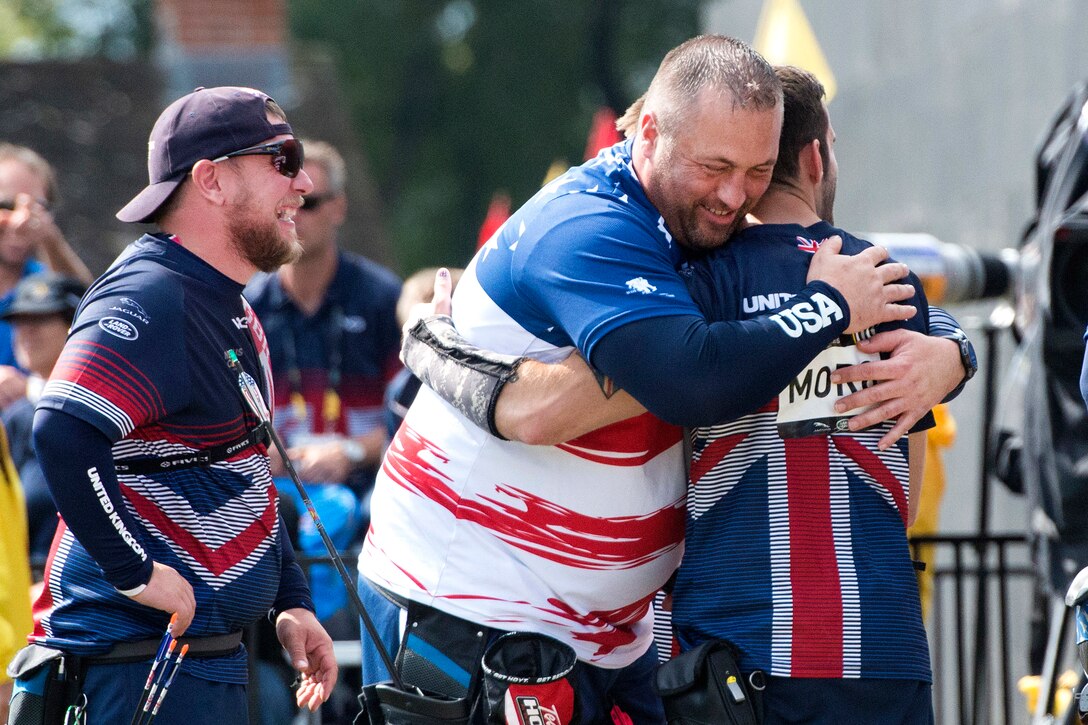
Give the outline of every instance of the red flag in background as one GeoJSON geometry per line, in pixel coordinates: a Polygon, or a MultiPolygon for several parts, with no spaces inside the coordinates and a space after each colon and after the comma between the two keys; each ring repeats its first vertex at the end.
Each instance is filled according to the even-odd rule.
{"type": "Polygon", "coordinates": [[[496,192],[491,199],[486,215],[479,232],[477,246],[477,251],[493,236],[510,216],[511,200],[508,194],[504,192],[496,192]]]}
{"type": "Polygon", "coordinates": [[[593,117],[585,151],[585,161],[595,157],[600,150],[613,145],[621,140],[622,136],[616,128],[617,115],[611,108],[605,106],[598,109],[593,117]]]}

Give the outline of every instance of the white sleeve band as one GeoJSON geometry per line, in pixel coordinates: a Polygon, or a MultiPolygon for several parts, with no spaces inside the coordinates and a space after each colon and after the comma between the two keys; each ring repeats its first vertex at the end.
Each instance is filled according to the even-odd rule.
{"type": "Polygon", "coordinates": [[[117,590],[125,596],[130,598],[140,594],[146,589],[147,585],[146,583],[130,589],[125,590],[119,589],[117,590]]]}

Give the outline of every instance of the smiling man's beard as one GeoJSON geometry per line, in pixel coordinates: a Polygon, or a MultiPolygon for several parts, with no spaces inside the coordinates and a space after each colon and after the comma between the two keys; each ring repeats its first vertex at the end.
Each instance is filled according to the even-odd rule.
{"type": "Polygon", "coordinates": [[[273,272],[283,265],[296,262],[303,251],[294,234],[287,240],[275,221],[264,223],[254,221],[254,215],[248,209],[246,205],[242,205],[240,210],[245,209],[247,213],[239,213],[228,221],[228,231],[231,244],[240,256],[262,272],[273,272]]]}
{"type": "Polygon", "coordinates": [[[708,230],[699,217],[700,202],[692,198],[689,191],[679,184],[678,175],[667,170],[656,172],[646,185],[647,196],[663,218],[670,233],[679,245],[691,251],[703,253],[722,247],[744,224],[745,216],[755,206],[755,200],[748,199],[741,206],[728,226],[723,229],[708,230]]]}

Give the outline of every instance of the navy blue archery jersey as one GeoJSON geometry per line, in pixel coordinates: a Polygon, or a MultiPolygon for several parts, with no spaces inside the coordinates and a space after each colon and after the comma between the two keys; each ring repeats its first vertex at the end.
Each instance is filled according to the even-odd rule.
{"type": "MultiPolygon", "coordinates": [[[[138,604],[123,593],[148,580],[153,560],[173,567],[193,585],[197,610],[187,636],[211,636],[240,630],[273,609],[313,605],[281,525],[264,442],[249,437],[259,421],[245,409],[238,387],[238,372],[228,368],[226,353],[234,350],[246,372],[259,382],[266,402],[271,400],[266,343],[255,315],[241,296],[242,288],[167,236],[145,236],[130,246],[85,295],[62,354],[37,408],[60,411],[94,427],[111,442],[114,467],[78,465],[64,481],[49,480],[63,518],[48,559],[44,590],[36,605],[32,642],[84,654],[100,652],[116,642],[160,638],[169,615],[138,604]],[[217,451],[211,464],[125,472],[134,461],[176,460],[206,451],[217,451]]],[[[185,670],[204,679],[244,683],[246,675],[244,650],[230,657],[185,661],[185,670]]],[[[80,460],[81,440],[72,440],[73,459],[80,460]]]]}

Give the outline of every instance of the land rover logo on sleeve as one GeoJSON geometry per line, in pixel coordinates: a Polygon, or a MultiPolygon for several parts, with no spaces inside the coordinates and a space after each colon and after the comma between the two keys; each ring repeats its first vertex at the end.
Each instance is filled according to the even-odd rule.
{"type": "Polygon", "coordinates": [[[100,319],[98,323],[99,327],[104,331],[123,340],[134,340],[138,338],[138,331],[134,325],[127,321],[120,318],[111,316],[100,319]]]}

